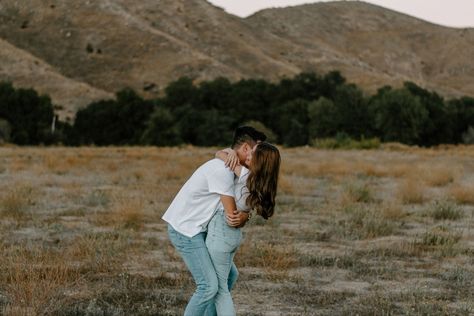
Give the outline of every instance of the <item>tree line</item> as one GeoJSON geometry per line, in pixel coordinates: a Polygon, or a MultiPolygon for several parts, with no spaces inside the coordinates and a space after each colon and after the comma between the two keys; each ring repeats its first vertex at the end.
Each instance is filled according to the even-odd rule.
{"type": "Polygon", "coordinates": [[[319,139],[339,137],[346,137],[356,140],[377,138],[384,142],[399,142],[411,145],[430,146],[441,144],[469,143],[473,141],[474,127],[474,98],[466,97],[446,100],[436,92],[426,90],[412,82],[406,82],[399,88],[384,86],[372,95],[365,95],[359,87],[350,83],[336,70],[323,75],[315,73],[302,73],[291,78],[285,78],[275,83],[260,79],[245,79],[235,82],[222,77],[197,84],[190,78],[183,77],[168,84],[162,97],[154,99],[144,99],[131,89],[124,89],[116,93],[115,99],[94,102],[77,112],[73,124],[55,120],[54,108],[49,96],[41,96],[33,89],[15,89],[10,82],[0,83],[0,138],[12,143],[23,145],[51,144],[80,145],[146,145],[167,146],[190,144],[201,146],[228,145],[235,127],[244,124],[250,124],[264,130],[274,142],[288,146],[299,146],[309,144],[319,139]]]}

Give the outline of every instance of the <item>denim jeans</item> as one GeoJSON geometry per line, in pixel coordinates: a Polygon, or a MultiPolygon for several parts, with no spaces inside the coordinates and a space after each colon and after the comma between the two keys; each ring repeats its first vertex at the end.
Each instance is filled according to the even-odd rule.
{"type": "Polygon", "coordinates": [[[226,222],[224,210],[218,210],[211,220],[208,226],[208,232],[206,240],[206,244],[217,276],[218,284],[218,290],[215,299],[215,306],[218,316],[231,316],[235,315],[235,310],[229,288],[229,275],[235,266],[233,259],[242,239],[241,229],[228,226],[226,222]]]}
{"type": "MultiPolygon", "coordinates": [[[[214,299],[218,291],[218,282],[216,273],[205,242],[207,234],[206,232],[201,233],[191,238],[181,234],[168,225],[168,234],[171,242],[175,248],[180,254],[192,275],[197,287],[193,295],[187,305],[184,315],[187,316],[216,315],[216,311],[214,305],[214,299]]],[[[234,265],[229,274],[228,287],[230,290],[235,283],[238,276],[237,270],[234,265]]]]}

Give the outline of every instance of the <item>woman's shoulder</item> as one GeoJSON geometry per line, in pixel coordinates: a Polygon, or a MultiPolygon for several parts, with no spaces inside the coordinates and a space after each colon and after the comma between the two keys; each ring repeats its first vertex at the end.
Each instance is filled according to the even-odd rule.
{"type": "Polygon", "coordinates": [[[242,166],[241,169],[241,170],[238,182],[240,182],[245,183],[247,180],[248,176],[250,172],[246,167],[242,166]]]}

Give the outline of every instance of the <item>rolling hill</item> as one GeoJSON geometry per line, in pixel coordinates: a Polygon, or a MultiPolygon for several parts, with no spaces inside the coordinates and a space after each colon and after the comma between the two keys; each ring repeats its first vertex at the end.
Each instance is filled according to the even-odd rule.
{"type": "Polygon", "coordinates": [[[412,17],[362,2],[333,2],[264,10],[244,19],[231,15],[203,0],[162,0],[158,1],[106,0],[32,0],[28,1],[2,0],[0,7],[0,80],[8,80],[20,87],[31,87],[51,95],[55,103],[62,106],[61,117],[71,117],[76,110],[94,100],[112,97],[113,93],[125,87],[132,87],[145,97],[155,97],[171,81],[183,76],[189,76],[199,81],[224,76],[232,80],[253,77],[275,80],[304,71],[315,71],[323,73],[337,68],[350,81],[360,85],[369,93],[386,84],[397,85],[409,79],[426,88],[435,90],[447,97],[466,95],[474,96],[474,63],[470,60],[474,53],[474,29],[455,29],[438,26],[412,17]]]}

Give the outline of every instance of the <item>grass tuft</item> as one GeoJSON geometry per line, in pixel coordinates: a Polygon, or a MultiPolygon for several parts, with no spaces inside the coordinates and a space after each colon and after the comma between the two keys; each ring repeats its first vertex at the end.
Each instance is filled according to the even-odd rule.
{"type": "Polygon", "coordinates": [[[474,185],[470,184],[472,185],[456,185],[452,187],[449,191],[449,196],[461,204],[469,204],[474,205],[474,185]]]}
{"type": "Polygon", "coordinates": [[[404,204],[422,204],[426,199],[425,195],[425,191],[423,186],[421,182],[412,179],[408,179],[399,183],[398,188],[398,196],[404,204]]]}
{"type": "Polygon", "coordinates": [[[369,203],[374,201],[373,195],[371,189],[367,183],[356,182],[352,182],[346,186],[342,195],[342,204],[355,203],[369,203]]]}
{"type": "Polygon", "coordinates": [[[449,201],[436,201],[432,207],[431,205],[431,211],[430,213],[434,220],[458,220],[462,218],[463,216],[463,210],[457,205],[456,204],[449,201]]]}
{"type": "Polygon", "coordinates": [[[31,205],[34,205],[36,196],[33,187],[26,185],[15,185],[9,190],[8,190],[4,196],[0,198],[0,213],[4,216],[12,217],[18,220],[20,219],[24,219],[30,215],[28,212],[31,205]]]}

